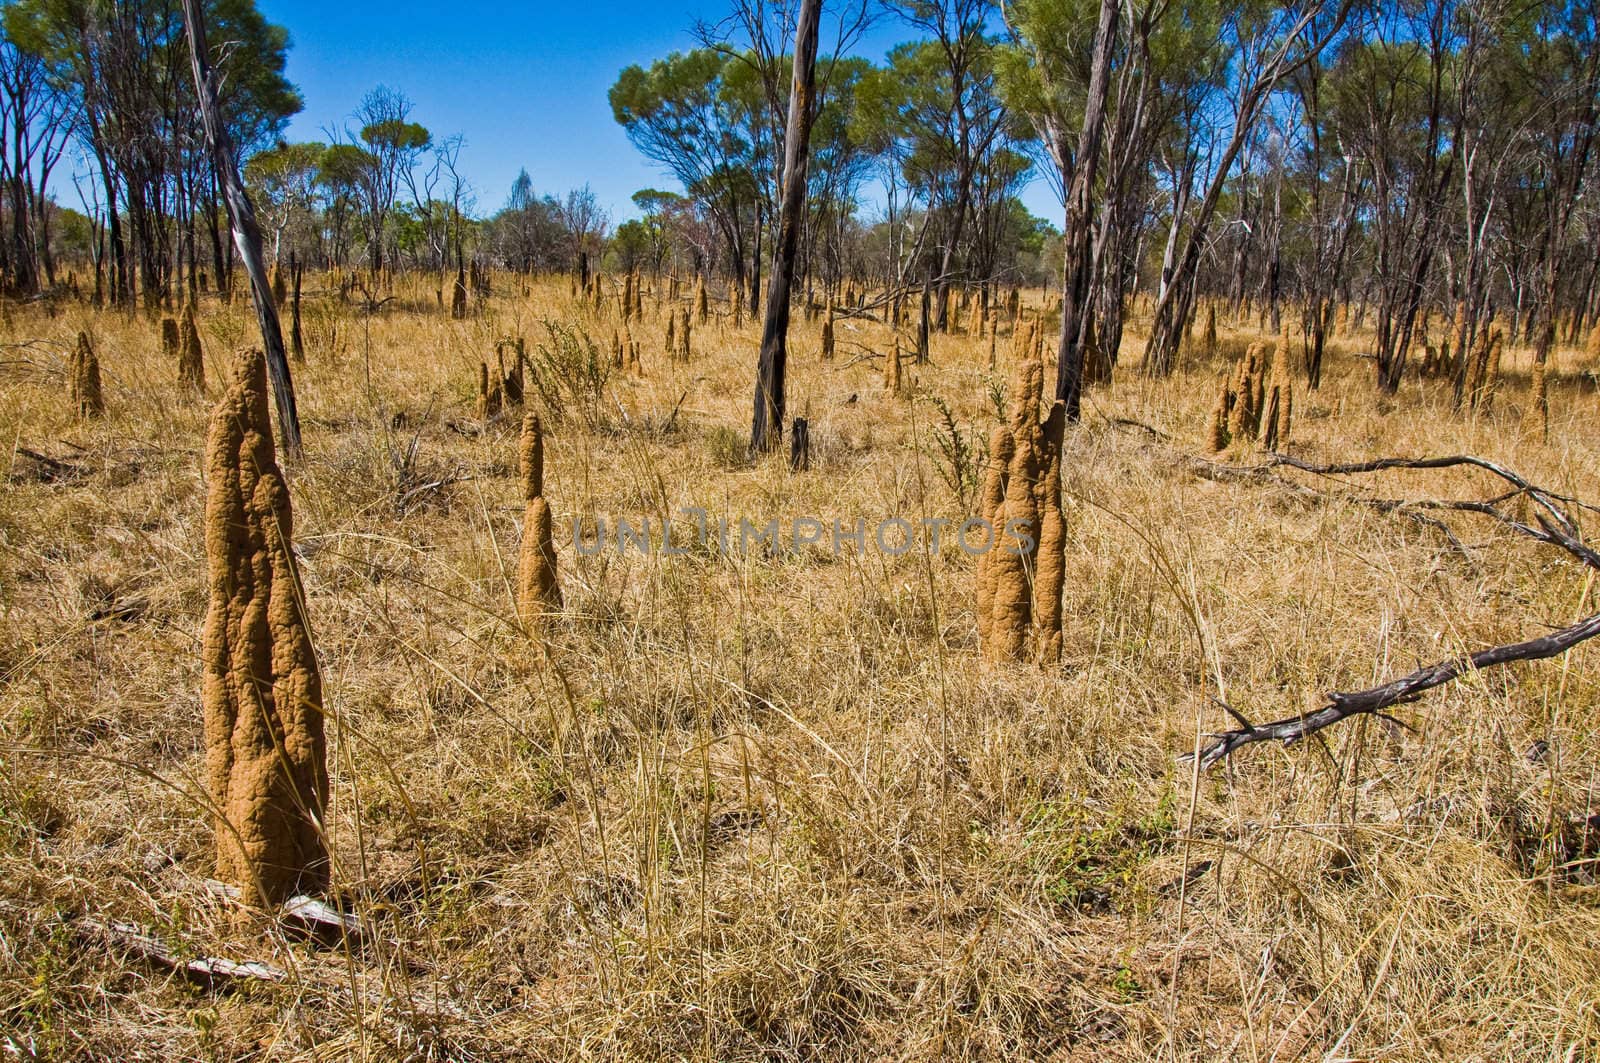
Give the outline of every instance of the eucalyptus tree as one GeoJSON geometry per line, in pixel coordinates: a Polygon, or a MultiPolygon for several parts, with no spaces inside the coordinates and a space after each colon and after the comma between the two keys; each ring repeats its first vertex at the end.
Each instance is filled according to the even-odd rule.
{"type": "Polygon", "coordinates": [[[643,156],[667,169],[704,208],[729,248],[735,283],[746,283],[746,212],[753,208],[759,193],[758,172],[761,168],[761,112],[753,105],[748,68],[720,50],[703,48],[654,61],[647,69],[634,64],[622,70],[608,94],[614,117],[643,156]]]}
{"type": "MultiPolygon", "coordinates": [[[[66,120],[92,162],[104,190],[113,302],[127,302],[135,294],[134,268],[147,306],[164,297],[175,263],[174,233],[190,234],[184,251],[194,272],[192,230],[197,214],[205,217],[211,232],[215,263],[221,272],[223,245],[218,229],[219,197],[213,161],[201,147],[195,96],[179,8],[162,0],[16,0],[6,8],[6,34],[20,48],[44,62],[50,81],[69,103],[66,120]]],[[[235,163],[276,136],[302,104],[298,94],[284,76],[288,38],[286,30],[265,20],[252,0],[210,0],[203,8],[214,41],[208,61],[219,71],[218,117],[227,127],[235,163]]]]}
{"type": "Polygon", "coordinates": [[[1351,7],[1351,0],[1323,3],[1312,0],[1280,7],[1247,0],[1226,7],[1220,19],[1218,64],[1226,98],[1210,100],[1205,112],[1190,119],[1191,131],[1204,131],[1209,172],[1203,196],[1189,216],[1178,206],[1190,200],[1190,189],[1174,189],[1174,219],[1163,283],[1157,296],[1151,332],[1142,363],[1146,374],[1167,375],[1175,366],[1180,340],[1192,314],[1201,259],[1208,242],[1211,224],[1234,167],[1271,95],[1302,66],[1340,36],[1351,7]]]}
{"type": "Polygon", "coordinates": [[[52,80],[42,59],[16,43],[7,27],[13,8],[0,8],[0,182],[9,205],[9,215],[0,220],[0,270],[12,290],[27,296],[39,292],[42,272],[47,280],[53,275],[48,226],[47,189],[53,169],[63,153],[71,131],[67,123],[69,98],[52,80]],[[2,231],[6,221],[10,224],[9,240],[2,231]]]}
{"type": "Polygon", "coordinates": [[[386,225],[402,185],[409,182],[416,163],[432,145],[432,135],[425,127],[409,120],[415,105],[402,93],[380,84],[364,96],[355,113],[356,118],[361,124],[358,135],[366,150],[366,165],[358,171],[357,188],[360,194],[367,230],[369,267],[375,278],[383,270],[386,225]]]}
{"type": "Polygon", "coordinates": [[[316,142],[283,143],[257,153],[246,162],[244,175],[265,227],[271,234],[272,254],[275,261],[286,256],[289,249],[284,247],[286,236],[292,247],[298,240],[301,253],[308,251],[314,234],[313,227],[319,167],[327,146],[316,142]]]}
{"type": "Polygon", "coordinates": [[[1089,12],[1073,5],[1037,1],[1018,5],[1011,20],[1026,56],[1032,79],[1020,79],[1019,92],[1061,177],[1066,210],[1063,245],[1063,293],[1054,398],[1064,403],[1067,420],[1079,420],[1082,394],[1084,347],[1093,326],[1089,285],[1094,271],[1092,231],[1094,221],[1096,174],[1102,144],[1116,38],[1117,0],[1097,0],[1091,22],[1083,18],[1089,12]],[[1087,69],[1074,70],[1066,56],[1087,52],[1087,69]],[[1068,42],[1088,40],[1088,49],[1068,42]]]}
{"type": "Polygon", "coordinates": [[[922,39],[899,46],[890,53],[890,64],[904,87],[900,116],[914,147],[906,161],[908,182],[920,190],[930,211],[943,218],[936,264],[929,263],[937,293],[935,327],[947,328],[948,288],[956,276],[956,263],[972,212],[978,168],[1014,126],[998,92],[994,51],[993,0],[888,0],[889,4],[922,39]]]}

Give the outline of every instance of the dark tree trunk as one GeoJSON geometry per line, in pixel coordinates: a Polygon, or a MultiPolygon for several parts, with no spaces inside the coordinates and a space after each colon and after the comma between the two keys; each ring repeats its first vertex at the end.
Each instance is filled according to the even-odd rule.
{"type": "Polygon", "coordinates": [[[230,134],[223,120],[209,63],[201,0],[182,0],[193,71],[205,133],[223,191],[236,242],[249,277],[278,415],[280,439],[286,458],[292,461],[301,455],[301,436],[291,374],[264,264],[257,218],[235,164],[230,134]]]}
{"type": "Polygon", "coordinates": [[[1085,114],[1075,157],[1077,162],[1068,196],[1064,245],[1062,316],[1055,398],[1064,403],[1068,423],[1080,420],[1083,383],[1083,344],[1091,318],[1089,294],[1093,270],[1092,222],[1093,192],[1110,81],[1109,71],[1114,42],[1118,0],[1101,0],[1085,114]]]}
{"type": "Polygon", "coordinates": [[[810,132],[815,113],[815,73],[821,0],[802,0],[797,23],[794,51],[794,67],[786,135],[783,198],[755,386],[751,447],[758,452],[774,449],[781,438],[784,413],[784,380],[791,286],[804,207],[808,165],[810,132]]]}

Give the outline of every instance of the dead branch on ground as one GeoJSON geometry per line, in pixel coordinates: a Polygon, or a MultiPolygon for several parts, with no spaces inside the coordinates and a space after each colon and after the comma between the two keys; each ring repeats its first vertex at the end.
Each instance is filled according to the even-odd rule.
{"type": "MultiPolygon", "coordinates": [[[[1600,508],[1537,486],[1499,464],[1469,455],[1417,459],[1385,458],[1364,462],[1321,465],[1276,452],[1260,465],[1241,467],[1203,463],[1236,479],[1259,479],[1276,467],[1291,467],[1314,475],[1345,476],[1392,470],[1424,470],[1463,467],[1487,471],[1512,488],[1485,501],[1360,499],[1367,505],[1420,518],[1413,510],[1426,509],[1472,513],[1488,517],[1526,537],[1562,549],[1590,569],[1600,574],[1600,552],[1587,545],[1565,506],[1598,513],[1600,508]],[[1533,521],[1519,520],[1502,510],[1502,504],[1525,497],[1533,508],[1533,521]]],[[[1464,656],[1431,664],[1404,676],[1365,690],[1328,693],[1328,704],[1312,712],[1256,726],[1232,708],[1226,709],[1241,725],[1235,730],[1210,734],[1211,743],[1198,753],[1202,767],[1217,763],[1245,745],[1269,741],[1293,743],[1353,716],[1368,714],[1391,720],[1385,709],[1419,699],[1423,692],[1450,682],[1470,672],[1520,661],[1539,660],[1557,656],[1600,633],[1600,612],[1570,625],[1534,639],[1482,649],[1464,656]]],[[[1300,485],[1291,485],[1305,492],[1317,493],[1300,485]]],[[[1445,526],[1435,518],[1426,518],[1438,526],[1445,526]]]]}

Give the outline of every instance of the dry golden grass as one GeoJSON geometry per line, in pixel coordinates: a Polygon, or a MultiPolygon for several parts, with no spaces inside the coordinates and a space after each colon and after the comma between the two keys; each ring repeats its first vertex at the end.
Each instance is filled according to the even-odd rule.
{"type": "MultiPolygon", "coordinates": [[[[1581,1059],[1600,1053],[1600,913],[1594,876],[1600,649],[1471,677],[1404,709],[1413,733],[1358,719],[1289,751],[1260,745],[1201,775],[1175,758],[1228,721],[1212,698],[1269,719],[1465,648],[1539,632],[1595,610],[1593,584],[1573,564],[1469,517],[1455,523],[1469,558],[1427,527],[1342,500],[1320,504],[1266,484],[1197,478],[1218,376],[1257,335],[1220,324],[1215,357],[1158,383],[1121,370],[1066,438],[1066,626],[1059,665],[981,665],[973,606],[974,561],[947,540],[938,553],[583,555],[571,540],[571,517],[673,518],[697,505],[713,519],[954,517],[975,500],[974,468],[950,475],[931,396],[946,402],[971,449],[989,437],[1010,365],[979,338],[933,336],[930,364],[905,366],[907,402],[882,389],[886,328],[839,315],[834,362],[820,360],[820,323],[795,325],[789,404],[811,420],[813,472],[743,452],[759,326],[697,325],[688,364],[668,360],[660,304],[645,296],[639,374],[576,369],[541,320],[610,336],[615,300],[577,305],[565,277],[522,288],[498,277],[495,298],[456,321],[437,306],[429,277],[371,318],[320,290],[306,293],[307,363],[295,370],[308,453],[290,468],[298,551],[326,692],[334,890],[372,924],[370,940],[344,949],[238,929],[200,884],[212,872],[200,722],[205,402],[175,381],[156,320],[83,310],[14,312],[0,369],[0,475],[0,1049],[47,1058],[376,1059],[1581,1059]],[[517,411],[475,420],[477,372],[499,340],[522,335],[532,359],[527,401],[542,415],[566,614],[535,642],[518,630],[513,603],[522,514],[517,411]],[[222,990],[191,987],[82,935],[84,915],[138,923],[193,952],[271,960],[289,979],[222,990]],[[62,379],[79,329],[94,332],[107,416],[78,424],[62,379]]],[[[1594,396],[1580,351],[1556,351],[1548,384],[1549,446],[1519,431],[1530,357],[1509,349],[1492,413],[1452,414],[1448,383],[1408,380],[1397,399],[1377,396],[1359,336],[1340,332],[1321,391],[1298,395],[1293,448],[1315,459],[1470,452],[1506,462],[1543,486],[1600,501],[1594,396]]],[[[1370,486],[1390,498],[1489,494],[1467,474],[1392,473],[1370,486]]],[[[251,338],[250,308],[206,301],[200,321],[216,359],[251,338]]]]}

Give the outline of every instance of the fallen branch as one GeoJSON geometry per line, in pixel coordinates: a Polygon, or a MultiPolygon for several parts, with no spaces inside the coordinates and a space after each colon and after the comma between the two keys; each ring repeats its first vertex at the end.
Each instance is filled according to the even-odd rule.
{"type": "Polygon", "coordinates": [[[288,972],[261,961],[236,961],[212,957],[185,959],[159,939],[131,923],[108,922],[86,917],[81,925],[109,943],[132,955],[156,965],[208,983],[221,979],[281,982],[287,979],[288,972]]]}
{"type": "MultiPolygon", "coordinates": [[[[1409,501],[1351,498],[1384,511],[1422,518],[1413,510],[1424,508],[1472,513],[1487,516],[1522,535],[1564,550],[1593,571],[1600,572],[1600,553],[1584,543],[1576,525],[1560,503],[1599,513],[1600,508],[1535,486],[1511,470],[1484,459],[1465,455],[1424,459],[1387,458],[1355,463],[1318,465],[1283,454],[1271,454],[1265,463],[1247,469],[1194,460],[1220,478],[1257,478],[1273,467],[1286,466],[1319,475],[1351,475],[1397,469],[1435,469],[1466,466],[1486,471],[1510,484],[1515,490],[1484,501],[1409,501]],[[1524,494],[1536,508],[1535,525],[1514,519],[1499,509],[1498,505],[1524,494]]],[[[1353,716],[1368,714],[1391,720],[1384,709],[1418,699],[1422,693],[1479,670],[1520,661],[1542,660],[1559,655],[1600,634],[1599,612],[1569,626],[1531,640],[1486,648],[1465,656],[1432,664],[1402,677],[1362,691],[1329,693],[1327,704],[1313,712],[1256,726],[1235,710],[1224,706],[1241,725],[1235,730],[1210,734],[1211,742],[1197,754],[1202,767],[1217,763],[1244,745],[1276,740],[1288,745],[1353,716]]],[[[1433,518],[1424,518],[1441,528],[1455,541],[1447,526],[1433,518]]],[[[1308,488],[1279,481],[1295,490],[1317,494],[1308,488]]]]}
{"type": "Polygon", "coordinates": [[[1595,614],[1573,625],[1533,640],[1479,650],[1465,657],[1436,663],[1384,684],[1361,691],[1329,693],[1327,705],[1311,713],[1254,726],[1235,711],[1231,714],[1242,723],[1240,729],[1209,735],[1214,741],[1200,752],[1200,764],[1206,767],[1223,759],[1242,746],[1258,742],[1277,741],[1290,744],[1351,717],[1363,714],[1383,715],[1387,707],[1415,700],[1425,691],[1457,679],[1468,672],[1515,662],[1550,658],[1600,634],[1600,614],[1595,614]]]}

